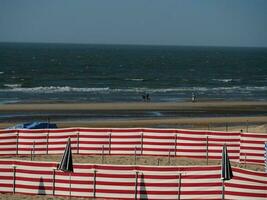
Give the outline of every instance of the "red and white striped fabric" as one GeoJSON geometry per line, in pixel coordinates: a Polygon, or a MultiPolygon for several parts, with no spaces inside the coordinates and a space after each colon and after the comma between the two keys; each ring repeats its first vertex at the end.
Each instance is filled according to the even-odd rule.
{"type": "Polygon", "coordinates": [[[104,151],[104,154],[121,155],[123,154],[132,155],[136,152],[139,155],[144,155],[179,156],[184,157],[199,158],[220,159],[223,143],[227,144],[229,156],[232,161],[239,162],[247,162],[259,164],[264,164],[264,142],[267,141],[267,134],[263,134],[231,132],[201,131],[197,130],[163,129],[143,129],[139,128],[125,129],[112,129],[104,128],[100,129],[82,128],[67,128],[69,129],[19,130],[4,130],[0,131],[0,155],[30,154],[33,149],[33,143],[35,143],[35,154],[61,154],[64,150],[68,137],[71,137],[73,153],[86,154],[100,154],[104,151]]]}
{"type": "Polygon", "coordinates": [[[16,130],[0,130],[0,155],[11,155],[16,154],[17,150],[17,147],[18,135],[16,130]]]}
{"type": "Polygon", "coordinates": [[[251,133],[241,133],[241,135],[240,158],[241,162],[253,163],[262,164],[264,163],[264,143],[267,142],[267,134],[251,133]]]}
{"type": "Polygon", "coordinates": [[[225,194],[227,199],[240,199],[244,200],[259,199],[267,199],[267,173],[261,172],[256,172],[248,170],[246,170],[238,168],[233,168],[233,171],[234,177],[232,180],[225,182],[225,194]]]}
{"type": "MultiPolygon", "coordinates": [[[[39,162],[6,160],[0,160],[0,193],[13,192],[13,188],[16,193],[35,194],[50,194],[68,196],[106,198],[125,199],[155,199],[178,199],[178,195],[182,199],[204,199],[208,200],[221,199],[222,189],[222,183],[220,177],[220,166],[182,166],[178,167],[170,166],[130,166],[108,165],[78,164],[74,164],[74,173],[71,174],[54,170],[57,164],[53,162],[39,162]],[[15,173],[15,180],[13,177],[15,173]]],[[[267,199],[267,174],[262,172],[255,172],[237,168],[233,168],[234,176],[232,180],[225,182],[225,199],[251,199],[260,200],[267,199]]]]}
{"type": "Polygon", "coordinates": [[[227,144],[228,152],[229,157],[232,161],[239,162],[240,146],[240,133],[238,132],[228,132],[210,131],[188,130],[177,130],[176,132],[178,135],[178,141],[184,140],[189,141],[187,145],[182,142],[182,146],[186,146],[186,148],[189,148],[189,152],[190,155],[190,152],[192,157],[193,151],[190,151],[191,148],[195,150],[197,158],[202,158],[206,157],[206,153],[208,149],[208,158],[211,159],[220,159],[221,157],[222,147],[225,143],[227,144]]]}
{"type": "Polygon", "coordinates": [[[141,149],[143,137],[142,133],[140,129],[112,129],[110,132],[110,154],[117,155],[117,154],[121,155],[125,154],[130,155],[134,155],[135,153],[138,155],[142,154],[141,153],[141,149]]]}
{"type": "Polygon", "coordinates": [[[176,136],[175,130],[171,129],[143,129],[143,155],[157,155],[167,156],[170,154],[175,156],[176,136]]]}
{"type": "Polygon", "coordinates": [[[104,151],[104,154],[109,154],[110,133],[111,129],[94,129],[80,128],[78,129],[79,137],[79,153],[82,154],[101,154],[102,152],[103,149],[104,151]]]}

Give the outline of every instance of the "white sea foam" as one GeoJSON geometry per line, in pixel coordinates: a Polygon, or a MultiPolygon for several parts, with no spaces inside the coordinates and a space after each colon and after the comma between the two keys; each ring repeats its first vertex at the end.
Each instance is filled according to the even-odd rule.
{"type": "Polygon", "coordinates": [[[235,82],[240,81],[240,79],[213,79],[211,80],[225,83],[236,81],[235,82]]]}
{"type": "Polygon", "coordinates": [[[57,86],[41,87],[23,88],[20,84],[5,84],[6,89],[0,89],[1,92],[13,92],[36,93],[64,93],[73,92],[96,93],[142,93],[146,92],[151,93],[172,93],[197,92],[203,92],[201,93],[210,92],[221,92],[230,93],[235,91],[240,92],[263,91],[267,91],[267,86],[255,87],[249,87],[251,86],[245,87],[236,86],[230,87],[215,87],[211,88],[203,87],[190,87],[168,88],[148,88],[144,87],[140,88],[115,88],[113,89],[108,87],[100,88],[80,88],[67,86],[61,87],[57,86]]]}
{"type": "MultiPolygon", "coordinates": [[[[4,89],[0,90],[0,91],[17,92],[34,93],[52,93],[69,92],[96,92],[107,91],[110,89],[108,88],[78,88],[66,86],[62,87],[51,86],[49,87],[35,87],[31,88],[15,87],[11,87],[8,89],[4,89]]],[[[15,86],[15,84],[12,85],[15,86]]]]}
{"type": "Polygon", "coordinates": [[[0,71],[0,75],[3,74],[5,73],[0,71]]]}
{"type": "Polygon", "coordinates": [[[128,78],[124,80],[131,81],[144,81],[144,79],[140,78],[131,78],[133,79],[128,78]]]}
{"type": "Polygon", "coordinates": [[[5,87],[12,88],[19,88],[23,85],[19,84],[4,84],[5,87]]]}

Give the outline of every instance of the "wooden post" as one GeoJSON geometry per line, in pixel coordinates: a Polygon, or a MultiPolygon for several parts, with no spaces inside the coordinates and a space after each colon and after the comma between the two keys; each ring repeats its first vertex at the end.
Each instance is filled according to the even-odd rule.
{"type": "Polygon", "coordinates": [[[112,134],[111,136],[112,133],[110,131],[109,136],[109,156],[111,153],[111,144],[112,134]]]}
{"type": "Polygon", "coordinates": [[[17,166],[13,165],[13,194],[15,194],[16,190],[15,192],[16,188],[16,167],[17,166]]]}
{"type": "Polygon", "coordinates": [[[181,173],[179,173],[178,180],[178,195],[177,199],[180,200],[181,198],[181,173]]]}
{"type": "Polygon", "coordinates": [[[136,165],[137,159],[137,147],[135,146],[134,160],[134,165],[136,165]]]}
{"type": "Polygon", "coordinates": [[[19,131],[18,129],[16,136],[16,155],[18,155],[19,147],[19,131]]]}
{"type": "Polygon", "coordinates": [[[157,164],[159,167],[160,163],[160,158],[158,158],[157,160],[157,164]]]}
{"type": "Polygon", "coordinates": [[[247,156],[246,152],[245,154],[244,167],[245,169],[246,167],[247,156]]]}
{"type": "Polygon", "coordinates": [[[101,158],[101,162],[103,165],[104,161],[104,145],[102,145],[102,149],[101,158]]]}
{"type": "Polygon", "coordinates": [[[35,142],[34,140],[33,145],[31,152],[31,161],[34,160],[35,152],[35,142]]]}
{"type": "Polygon", "coordinates": [[[77,154],[79,154],[79,130],[77,133],[77,154]]]}
{"type": "Polygon", "coordinates": [[[171,153],[171,149],[169,150],[168,159],[168,165],[170,165],[170,159],[171,153]]]}
{"type": "Polygon", "coordinates": [[[49,137],[49,132],[47,133],[46,142],[46,153],[48,156],[48,151],[49,137]]]}
{"type": "Polygon", "coordinates": [[[248,134],[248,119],[246,122],[246,131],[248,134]]]}
{"type": "Polygon", "coordinates": [[[206,136],[206,165],[210,164],[209,163],[209,149],[208,136],[206,136]]]}
{"type": "Polygon", "coordinates": [[[52,195],[55,195],[55,179],[56,173],[56,169],[53,169],[53,188],[52,195]]]}
{"type": "Polygon", "coordinates": [[[143,137],[144,135],[142,131],[141,136],[141,153],[139,154],[143,155],[143,137]]]}
{"type": "Polygon", "coordinates": [[[94,169],[94,174],[93,187],[93,197],[95,200],[96,196],[96,174],[97,170],[94,169]]]}
{"type": "Polygon", "coordinates": [[[177,133],[175,136],[175,142],[174,149],[175,151],[174,154],[176,158],[177,152],[177,133]]]}
{"type": "Polygon", "coordinates": [[[137,200],[138,192],[138,171],[134,172],[136,173],[135,176],[135,195],[134,199],[137,200]]]}

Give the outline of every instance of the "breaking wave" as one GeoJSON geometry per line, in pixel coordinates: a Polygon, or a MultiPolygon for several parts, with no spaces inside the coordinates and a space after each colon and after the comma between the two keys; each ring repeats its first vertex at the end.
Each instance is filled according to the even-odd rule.
{"type": "Polygon", "coordinates": [[[228,87],[188,87],[166,88],[148,88],[144,87],[140,88],[111,88],[107,87],[99,88],[83,88],[66,86],[60,87],[61,86],[37,87],[27,88],[23,87],[22,88],[20,84],[4,84],[5,88],[0,89],[0,92],[10,92],[33,93],[69,93],[67,92],[73,93],[77,92],[86,93],[107,93],[111,92],[116,93],[121,93],[125,92],[132,93],[143,93],[141,92],[157,93],[188,92],[233,92],[235,91],[240,92],[263,91],[267,91],[267,86],[255,87],[242,87],[238,86],[228,87]]]}
{"type": "Polygon", "coordinates": [[[48,86],[50,87],[34,87],[30,88],[18,87],[11,87],[7,89],[1,89],[0,91],[5,92],[3,91],[12,92],[17,92],[34,93],[53,93],[70,92],[96,92],[107,91],[110,89],[108,88],[79,88],[66,86],[62,87],[52,86],[48,86]]]}

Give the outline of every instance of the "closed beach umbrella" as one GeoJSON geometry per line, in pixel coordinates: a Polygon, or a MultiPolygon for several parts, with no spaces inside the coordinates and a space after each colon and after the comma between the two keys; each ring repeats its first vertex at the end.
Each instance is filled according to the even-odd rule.
{"type": "Polygon", "coordinates": [[[61,170],[67,172],[73,172],[73,164],[72,157],[71,144],[71,140],[69,137],[68,140],[63,156],[61,161],[58,167],[58,170],[61,170]]]}
{"type": "Polygon", "coordinates": [[[233,173],[232,171],[230,162],[227,151],[227,147],[226,144],[224,144],[222,152],[222,156],[221,169],[222,188],[222,199],[224,200],[225,198],[225,187],[224,182],[228,180],[231,180],[233,177],[233,173]]]}
{"type": "Polygon", "coordinates": [[[230,162],[227,151],[227,147],[226,144],[224,144],[222,154],[221,171],[221,179],[224,180],[228,180],[232,179],[233,175],[230,162]]]}

